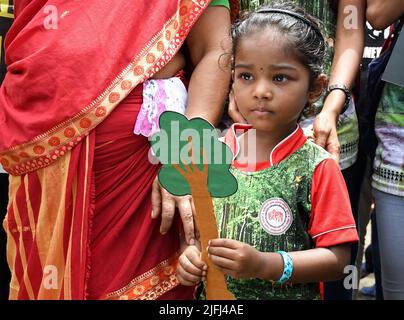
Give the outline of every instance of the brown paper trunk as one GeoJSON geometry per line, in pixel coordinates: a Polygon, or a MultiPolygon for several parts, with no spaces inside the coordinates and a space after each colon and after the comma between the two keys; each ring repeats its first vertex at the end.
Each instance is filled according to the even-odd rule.
{"type": "Polygon", "coordinates": [[[208,266],[208,269],[206,283],[206,296],[207,300],[235,300],[235,298],[228,290],[224,275],[220,270],[216,268],[208,257],[206,249],[208,245],[208,241],[212,239],[218,238],[218,234],[216,220],[211,197],[206,186],[206,192],[201,192],[201,185],[195,195],[192,191],[192,194],[196,212],[196,222],[199,229],[202,249],[202,260],[206,262],[208,266]]]}

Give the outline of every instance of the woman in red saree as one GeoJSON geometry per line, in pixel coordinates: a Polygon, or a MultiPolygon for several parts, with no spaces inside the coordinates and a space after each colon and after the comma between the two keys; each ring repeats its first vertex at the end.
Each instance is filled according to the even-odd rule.
{"type": "Polygon", "coordinates": [[[152,7],[148,1],[120,1],[119,5],[107,0],[68,1],[64,0],[15,0],[16,18],[5,42],[8,72],[0,90],[0,162],[11,175],[10,181],[8,214],[3,224],[8,235],[7,256],[12,275],[9,299],[191,299],[193,291],[179,285],[175,276],[181,224],[179,218],[168,233],[161,235],[159,221],[151,219],[151,189],[160,166],[148,162],[148,138],[133,135],[133,128],[142,100],[142,82],[153,77],[172,77],[181,65],[181,58],[173,58],[186,40],[194,69],[189,84],[188,117],[201,116],[214,123],[218,120],[226,93],[229,74],[218,66],[218,58],[222,54],[230,23],[228,9],[210,6],[207,0],[154,1],[152,7]],[[49,21],[51,13],[57,20],[49,21]]]}

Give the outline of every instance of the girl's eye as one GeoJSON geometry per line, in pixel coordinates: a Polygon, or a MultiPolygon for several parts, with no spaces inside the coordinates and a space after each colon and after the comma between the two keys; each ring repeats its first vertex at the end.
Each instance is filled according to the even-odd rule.
{"type": "Polygon", "coordinates": [[[253,80],[253,76],[249,73],[242,73],[238,76],[243,80],[248,81],[253,80]]]}
{"type": "Polygon", "coordinates": [[[273,77],[273,80],[277,82],[285,82],[290,79],[289,78],[289,77],[285,75],[277,75],[273,77]]]}

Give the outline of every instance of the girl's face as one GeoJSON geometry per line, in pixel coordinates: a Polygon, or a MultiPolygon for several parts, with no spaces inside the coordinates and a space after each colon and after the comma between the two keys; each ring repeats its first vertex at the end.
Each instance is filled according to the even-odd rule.
{"type": "Polygon", "coordinates": [[[245,119],[256,129],[261,131],[288,130],[293,129],[305,105],[311,99],[309,90],[310,82],[309,70],[304,66],[291,50],[286,50],[287,46],[280,34],[265,30],[239,40],[235,56],[234,82],[233,84],[234,98],[239,110],[245,119]]]}

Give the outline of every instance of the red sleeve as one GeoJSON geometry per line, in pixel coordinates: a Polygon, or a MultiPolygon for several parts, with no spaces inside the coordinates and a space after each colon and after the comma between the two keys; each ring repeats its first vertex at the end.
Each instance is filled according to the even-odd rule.
{"type": "Polygon", "coordinates": [[[359,241],[354,218],[352,212],[348,193],[344,179],[340,170],[336,162],[332,159],[327,159],[318,165],[313,174],[312,189],[312,204],[311,217],[308,230],[309,235],[313,238],[316,247],[329,247],[344,243],[354,242],[359,241]]]}

